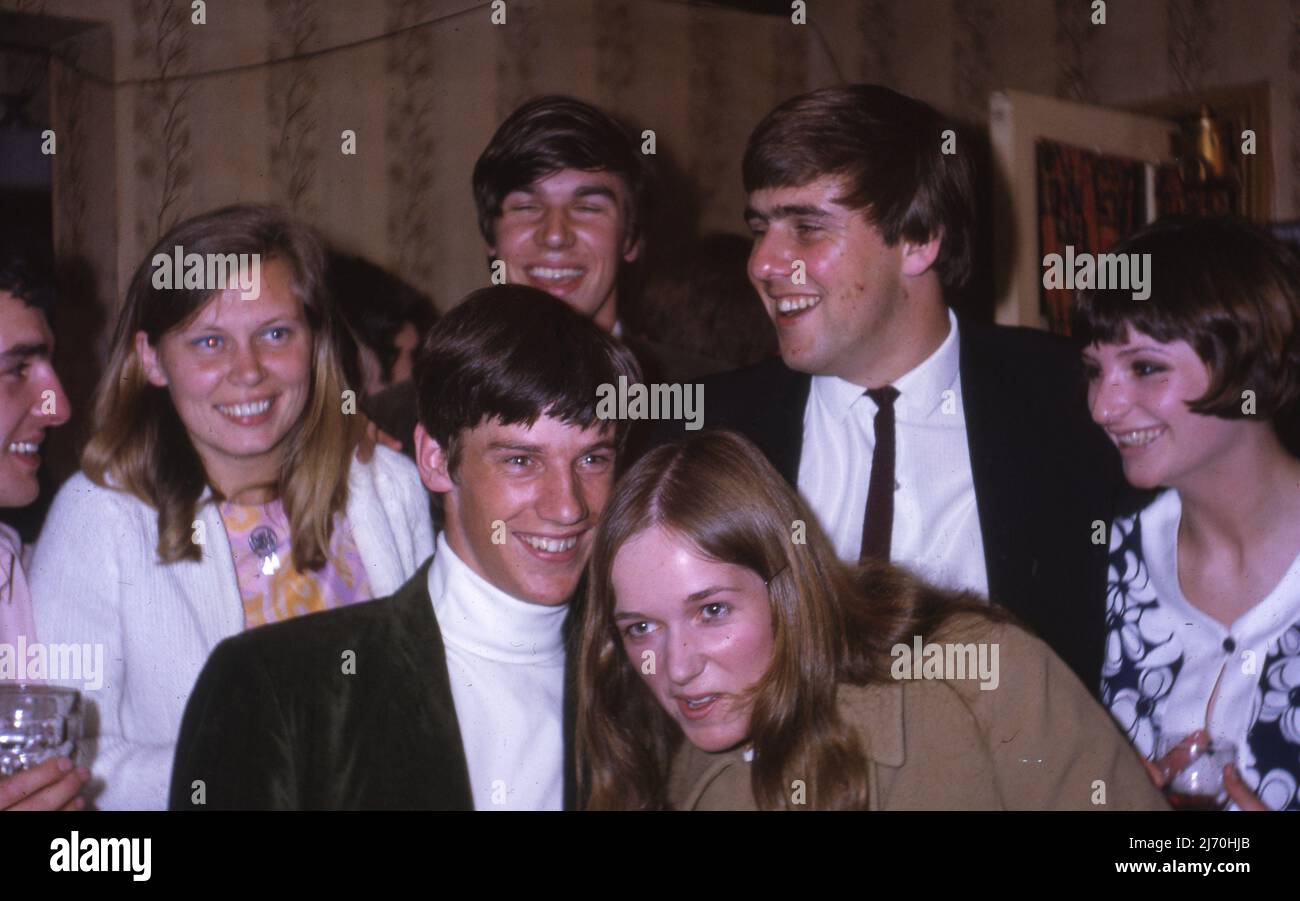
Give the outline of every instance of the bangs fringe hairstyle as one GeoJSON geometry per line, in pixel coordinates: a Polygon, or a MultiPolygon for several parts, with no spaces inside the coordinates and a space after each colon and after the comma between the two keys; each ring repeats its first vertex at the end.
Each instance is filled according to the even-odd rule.
{"type": "Polygon", "coordinates": [[[291,267],[293,294],[301,301],[313,338],[311,381],[303,415],[288,434],[277,489],[291,527],[293,563],[301,571],[323,567],[336,513],[346,508],[349,467],[362,433],[361,418],[342,413],[342,392],[349,387],[342,365],[351,337],[336,315],[324,278],[324,252],[313,232],[275,207],[249,204],[225,207],[183,221],[160,238],[134,273],[114,335],[111,356],[94,401],[93,435],[81,458],[84,471],[95,484],[128,492],[158,510],[158,558],[164,563],[201,559],[201,548],[192,542],[191,530],[199,500],[210,481],[166,388],[149,383],[135,348],[135,333],[143,330],[154,348],[168,331],[188,325],[217,291],[153,288],[153,257],[181,245],[185,253],[260,254],[262,267],[277,259],[291,267]]]}
{"type": "Polygon", "coordinates": [[[634,244],[640,240],[650,198],[651,166],[627,128],[601,109],[570,96],[547,95],[533,98],[516,109],[499,127],[474,166],[472,184],[481,235],[489,245],[495,245],[495,222],[502,215],[502,203],[509,193],[526,188],[537,180],[566,169],[586,171],[607,171],[621,178],[628,191],[625,243],[634,244]]]}
{"type": "MultiPolygon", "coordinates": [[[[523,424],[531,428],[543,414],[586,430],[597,423],[598,388],[603,384],[617,385],[620,375],[630,384],[642,381],[639,366],[627,347],[570,307],[541,289],[511,284],[483,288],[472,292],[432,327],[415,359],[419,423],[446,452],[453,479],[459,463],[461,434],[492,418],[506,425],[523,424]]],[[[630,422],[616,418],[613,422],[617,452],[624,450],[630,422]]]]}
{"type": "Polygon", "coordinates": [[[1071,337],[1081,349],[1096,343],[1123,343],[1130,327],[1162,343],[1186,341],[1210,370],[1210,383],[1205,394],[1188,405],[1193,412],[1233,419],[1251,415],[1276,420],[1294,415],[1300,392],[1300,254],[1259,226],[1238,217],[1208,219],[1171,218],[1144,227],[1110,249],[1109,254],[1150,254],[1149,298],[1135,301],[1131,289],[1080,290],[1071,313],[1071,337]],[[1243,414],[1243,392],[1248,389],[1255,392],[1256,414],[1243,414]]]}
{"type": "Polygon", "coordinates": [[[937,590],[889,563],[869,563],[857,568],[842,564],[808,508],[751,443],[731,432],[706,432],[683,442],[659,447],[640,460],[617,485],[594,539],[581,632],[576,751],[581,796],[587,809],[666,809],[668,773],[683,736],[677,724],[661,707],[626,654],[614,616],[613,562],[620,548],[640,532],[658,525],[680,536],[713,561],[746,567],[768,582],[775,645],[770,668],[754,687],[751,725],[753,794],[759,809],[866,809],[868,805],[867,760],[858,734],[840,716],[836,701],[838,685],[890,682],[891,648],[917,634],[932,635],[955,613],[974,613],[998,621],[1009,617],[971,594],[937,590]],[[788,787],[796,777],[808,786],[807,804],[794,805],[788,787]],[[791,542],[792,523],[806,523],[806,545],[791,542]]]}

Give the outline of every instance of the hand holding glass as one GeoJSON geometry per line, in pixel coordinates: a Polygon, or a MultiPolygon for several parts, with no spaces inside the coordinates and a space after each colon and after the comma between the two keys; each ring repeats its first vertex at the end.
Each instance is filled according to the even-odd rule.
{"type": "Polygon", "coordinates": [[[1176,810],[1221,810],[1229,801],[1223,776],[1224,767],[1236,762],[1236,744],[1195,733],[1191,735],[1178,735],[1162,736],[1157,746],[1157,764],[1169,776],[1164,786],[1165,796],[1176,810]]]}
{"type": "Polygon", "coordinates": [[[0,683],[0,778],[38,765],[44,761],[60,757],[75,758],[81,726],[80,693],[74,689],[43,685],[0,683]]]}

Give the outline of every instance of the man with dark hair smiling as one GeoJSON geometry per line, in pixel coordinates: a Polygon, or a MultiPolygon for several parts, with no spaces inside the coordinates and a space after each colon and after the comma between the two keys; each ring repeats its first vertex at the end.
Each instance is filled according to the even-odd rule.
{"type": "Polygon", "coordinates": [[[446,524],[432,559],[392,597],[261,628],[230,638],[215,649],[190,697],[175,757],[170,804],[173,809],[555,809],[572,805],[564,621],[590,551],[593,529],[611,491],[616,456],[626,437],[626,423],[598,420],[595,388],[623,377],[640,381],[635,359],[619,342],[546,293],[522,286],[499,286],[474,292],[432,328],[415,365],[420,423],[416,430],[416,458],[424,485],[441,498],[446,524]]]}
{"type": "MultiPolygon", "coordinates": [[[[535,97],[518,107],[497,129],[475,164],[472,180],[479,229],[484,241],[490,270],[502,265],[506,283],[536,287],[559,299],[604,330],[622,339],[637,359],[648,381],[680,381],[680,373],[701,371],[706,362],[694,354],[625,333],[619,317],[619,290],[626,268],[641,257],[653,173],[631,133],[609,114],[584,101],[559,94],[535,97]]],[[[414,408],[414,387],[407,385],[381,392],[366,405],[383,430],[405,441],[409,423],[400,413],[414,408]]]]}
{"type": "Polygon", "coordinates": [[[574,98],[552,95],[534,98],[516,109],[500,126],[476,163],[472,180],[480,231],[488,248],[489,262],[503,261],[508,282],[538,287],[561,299],[605,330],[619,335],[618,292],[621,266],[636,261],[642,249],[644,215],[651,172],[627,130],[602,110],[574,98]]]}
{"type": "MultiPolygon", "coordinates": [[[[8,246],[0,248],[0,508],[22,508],[38,499],[40,451],[47,430],[67,422],[70,412],[69,402],[52,364],[53,338],[48,319],[53,307],[51,280],[29,254],[8,246]]],[[[90,777],[86,769],[75,769],[71,758],[52,759],[30,769],[0,779],[0,810],[73,810],[85,806],[78,794],[90,777]]],[[[22,543],[14,530],[0,523],[0,644],[10,648],[36,642],[22,543]]]]}
{"type": "MultiPolygon", "coordinates": [[[[752,132],[742,165],[753,241],[748,274],[777,330],[781,359],[706,381],[706,427],[735,429],[750,437],[809,502],[843,559],[881,558],[905,565],[942,586],[974,590],[1009,608],[1051,645],[1094,693],[1100,690],[1107,544],[1093,540],[1097,522],[1109,523],[1120,482],[1117,457],[1088,419],[1077,356],[1065,341],[1037,330],[989,326],[958,318],[946,300],[966,283],[973,267],[974,177],[970,151],[943,152],[950,125],[928,105],[875,85],[841,85],[794,97],[773,110],[752,132]]],[[[664,438],[679,434],[676,422],[661,430],[664,438]]]]}

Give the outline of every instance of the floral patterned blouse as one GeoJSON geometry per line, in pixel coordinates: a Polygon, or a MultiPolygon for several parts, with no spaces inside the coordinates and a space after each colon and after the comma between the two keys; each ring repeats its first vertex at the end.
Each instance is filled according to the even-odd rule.
{"type": "Polygon", "coordinates": [[[1112,531],[1109,562],[1106,652],[1102,676],[1102,701],[1142,755],[1153,760],[1159,734],[1180,736],[1202,728],[1237,745],[1237,768],[1264,804],[1276,810],[1300,810],[1300,583],[1300,555],[1271,592],[1228,628],[1189,603],[1178,584],[1177,537],[1182,505],[1176,492],[1168,489],[1139,514],[1117,520],[1112,531]]]}
{"type": "Polygon", "coordinates": [[[293,562],[288,521],[281,502],[275,500],[261,505],[239,505],[225,501],[219,508],[230,543],[245,614],[245,627],[250,628],[369,599],[372,595],[365,568],[354,540],[349,522],[343,514],[336,514],[325,566],[319,571],[298,572],[293,562]]]}

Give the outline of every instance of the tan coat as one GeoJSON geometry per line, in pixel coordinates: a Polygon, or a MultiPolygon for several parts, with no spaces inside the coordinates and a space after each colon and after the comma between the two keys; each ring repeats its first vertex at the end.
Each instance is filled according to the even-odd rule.
{"type": "MultiPolygon", "coordinates": [[[[955,620],[946,640],[998,644],[998,687],[981,691],[981,679],[909,679],[868,686],[842,685],[839,692],[840,715],[859,731],[868,760],[869,808],[875,810],[1002,809],[1169,810],[1160,792],[1151,783],[1138,757],[1111,719],[1058,657],[1042,642],[1018,627],[965,616],[955,620]]],[[[675,809],[755,810],[749,767],[740,750],[709,755],[684,740],[670,776],[669,799],[675,809]]],[[[817,786],[805,784],[806,798],[813,799],[817,786]]]]}

